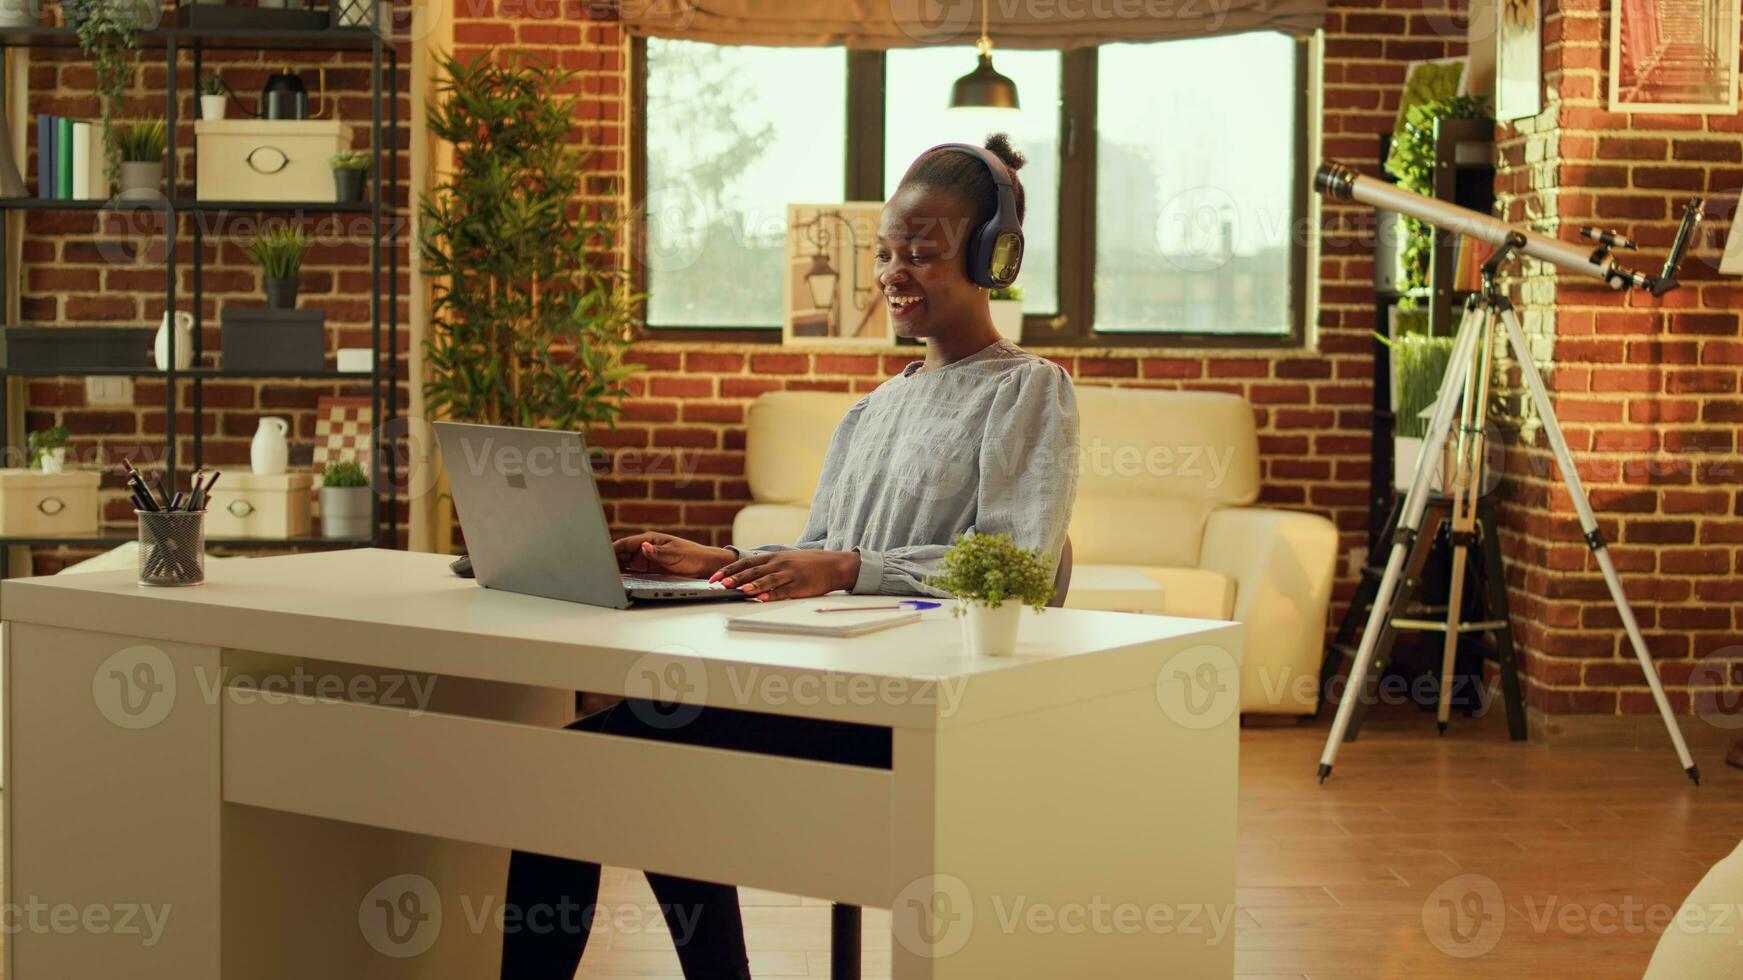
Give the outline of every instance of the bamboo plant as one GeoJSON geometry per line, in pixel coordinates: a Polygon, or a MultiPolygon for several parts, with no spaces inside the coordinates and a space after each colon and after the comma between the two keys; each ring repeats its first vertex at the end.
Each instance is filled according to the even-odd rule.
{"type": "Polygon", "coordinates": [[[571,137],[576,113],[574,74],[512,54],[497,60],[448,58],[428,115],[431,134],[453,146],[452,166],[433,192],[421,199],[420,259],[434,281],[430,331],[424,345],[429,374],[423,390],[431,412],[450,418],[497,424],[573,429],[601,423],[614,426],[628,391],[625,382],[638,367],[624,362],[639,295],[631,292],[627,271],[616,261],[620,222],[611,208],[580,202],[587,168],[571,137]]]}

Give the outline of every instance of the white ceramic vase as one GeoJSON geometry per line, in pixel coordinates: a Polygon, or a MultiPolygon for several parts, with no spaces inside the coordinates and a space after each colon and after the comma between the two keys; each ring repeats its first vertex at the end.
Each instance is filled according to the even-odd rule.
{"type": "Polygon", "coordinates": [[[288,465],[288,423],[282,417],[266,417],[261,419],[251,444],[251,468],[255,475],[277,475],[285,473],[288,465]]]}
{"type": "Polygon", "coordinates": [[[1013,600],[1008,600],[996,607],[990,607],[980,603],[963,601],[959,602],[965,648],[973,656],[1010,656],[1015,653],[1023,604],[1013,600]]]}
{"type": "Polygon", "coordinates": [[[227,100],[225,95],[200,95],[200,115],[203,120],[221,120],[225,118],[227,100]]]}
{"type": "MultiPolygon", "coordinates": [[[[185,370],[193,364],[193,333],[194,319],[192,313],[187,311],[174,312],[175,370],[185,370]]],[[[169,334],[171,315],[166,311],[155,337],[155,365],[160,370],[167,370],[169,363],[169,334]]]]}

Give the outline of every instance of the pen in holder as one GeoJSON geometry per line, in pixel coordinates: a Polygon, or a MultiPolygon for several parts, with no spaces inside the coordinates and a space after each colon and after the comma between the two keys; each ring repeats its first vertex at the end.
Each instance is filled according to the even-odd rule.
{"type": "Polygon", "coordinates": [[[139,560],[138,583],[147,586],[185,586],[202,584],[204,580],[204,509],[193,511],[135,511],[139,528],[139,560]]]}

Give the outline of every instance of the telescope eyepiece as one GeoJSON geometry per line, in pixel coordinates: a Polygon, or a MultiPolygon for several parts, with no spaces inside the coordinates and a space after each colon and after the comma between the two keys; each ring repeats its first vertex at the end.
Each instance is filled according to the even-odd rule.
{"type": "Polygon", "coordinates": [[[1321,165],[1316,172],[1314,180],[1315,190],[1320,194],[1343,200],[1351,200],[1353,195],[1353,183],[1358,174],[1354,169],[1339,163],[1327,162],[1321,165]]]}

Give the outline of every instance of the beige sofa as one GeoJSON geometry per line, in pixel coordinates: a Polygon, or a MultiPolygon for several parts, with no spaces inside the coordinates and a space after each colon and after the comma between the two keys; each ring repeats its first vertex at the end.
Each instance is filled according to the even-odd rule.
{"type": "MultiPolygon", "coordinates": [[[[1241,700],[1243,712],[1310,714],[1316,709],[1318,672],[1337,548],[1336,529],[1319,515],[1251,506],[1259,494],[1258,448],[1252,410],[1241,398],[1228,394],[1079,386],[1076,391],[1080,415],[1080,481],[1070,529],[1075,561],[1066,606],[1240,621],[1247,626],[1241,700]]],[[[794,540],[802,532],[832,429],[859,395],[819,392],[774,392],[758,398],[748,413],[747,472],[753,499],[736,517],[732,538],[739,547],[794,540]]]]}

